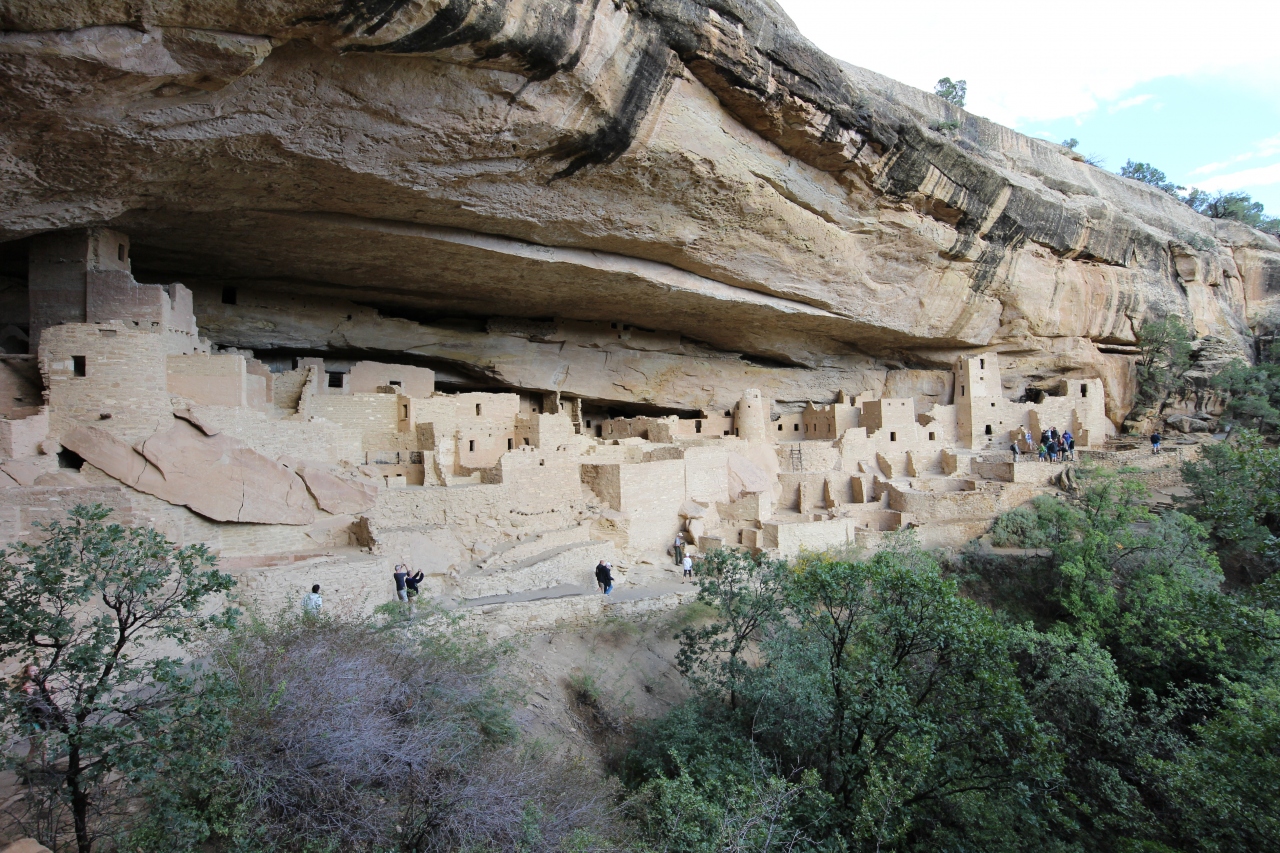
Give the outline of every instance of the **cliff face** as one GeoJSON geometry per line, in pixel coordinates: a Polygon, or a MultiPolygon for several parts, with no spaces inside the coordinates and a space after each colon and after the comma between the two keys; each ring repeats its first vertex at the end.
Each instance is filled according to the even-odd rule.
{"type": "Polygon", "coordinates": [[[607,401],[689,409],[722,406],[751,386],[784,401],[830,401],[837,390],[882,392],[893,368],[945,368],[960,351],[982,347],[1005,353],[1010,395],[1065,374],[1102,376],[1117,423],[1132,394],[1129,350],[1142,318],[1173,313],[1246,353],[1249,333],[1280,326],[1280,242],[1239,225],[1208,220],[1159,191],[1090,166],[1062,147],[1031,139],[875,74],[838,63],[811,46],[770,0],[276,0],[262,3],[77,0],[56,4],[0,1],[1,239],[11,241],[53,229],[105,223],[130,234],[137,277],[188,282],[196,296],[196,313],[215,343],[263,351],[407,353],[466,382],[486,381],[607,401]]]}

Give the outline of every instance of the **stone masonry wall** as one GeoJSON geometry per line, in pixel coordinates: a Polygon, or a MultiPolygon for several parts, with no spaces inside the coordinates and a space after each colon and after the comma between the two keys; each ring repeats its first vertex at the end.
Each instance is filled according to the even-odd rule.
{"type": "Polygon", "coordinates": [[[50,410],[50,434],[56,439],[76,420],[90,421],[131,443],[146,437],[171,420],[172,407],[167,387],[166,364],[166,344],[162,335],[128,329],[119,323],[105,324],[72,324],[50,327],[43,333],[40,349],[40,367],[45,383],[50,410]],[[84,376],[76,376],[80,363],[83,367],[84,376]]]}

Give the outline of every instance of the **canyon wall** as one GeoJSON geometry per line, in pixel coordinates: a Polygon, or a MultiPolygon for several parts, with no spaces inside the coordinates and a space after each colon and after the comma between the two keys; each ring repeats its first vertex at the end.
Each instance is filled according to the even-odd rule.
{"type": "Polygon", "coordinates": [[[1158,190],[1088,165],[1066,148],[1015,133],[924,93],[832,59],[814,48],[770,0],[428,0],[273,0],[261,3],[75,0],[55,4],[0,0],[0,256],[0,329],[26,330],[22,285],[29,237],[60,229],[107,225],[129,236],[133,272],[140,281],[183,281],[192,289],[202,334],[216,346],[250,349],[263,361],[300,355],[392,358],[434,368],[439,384],[559,392],[599,404],[690,411],[724,408],[753,387],[785,407],[863,393],[909,395],[937,397],[958,355],[983,350],[1001,353],[1008,398],[1071,376],[1102,378],[1111,420],[1119,425],[1131,401],[1134,331],[1144,318],[1178,314],[1226,353],[1252,354],[1251,335],[1280,326],[1280,242],[1238,224],[1207,219],[1158,190]]]}

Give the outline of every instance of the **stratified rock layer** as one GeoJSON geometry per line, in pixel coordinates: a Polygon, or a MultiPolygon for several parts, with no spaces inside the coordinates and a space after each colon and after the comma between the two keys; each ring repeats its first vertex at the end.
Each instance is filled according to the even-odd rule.
{"type": "Polygon", "coordinates": [[[6,151],[0,200],[0,237],[11,240],[51,229],[109,223],[131,235],[137,275],[190,281],[217,344],[298,352],[399,352],[502,385],[568,393],[600,401],[691,408],[719,405],[751,386],[779,400],[830,399],[836,390],[882,392],[890,368],[944,368],[966,348],[994,348],[1016,357],[1011,390],[1070,374],[1102,376],[1117,424],[1132,392],[1129,346],[1143,318],[1174,313],[1247,353],[1250,333],[1279,325],[1280,243],[1240,225],[1210,221],[1160,191],[1092,167],[1068,150],[1012,132],[925,94],[823,55],[767,0],[506,3],[501,0],[228,3],[16,2],[0,2],[0,136],[6,151]],[[501,318],[566,322],[600,322],[668,333],[671,342],[655,352],[620,334],[611,340],[547,339],[501,318]],[[240,305],[293,299],[308,310],[264,320],[240,305]],[[363,325],[351,319],[372,307],[383,316],[363,325]],[[220,299],[229,286],[250,299],[220,299]]]}

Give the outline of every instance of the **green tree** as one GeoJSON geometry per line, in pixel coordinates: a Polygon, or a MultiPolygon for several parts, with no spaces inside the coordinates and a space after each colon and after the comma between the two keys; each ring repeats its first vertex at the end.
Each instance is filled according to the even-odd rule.
{"type": "Polygon", "coordinates": [[[1064,147],[1074,151],[1079,146],[1079,140],[1073,137],[1059,143],[1064,147]]]}
{"type": "Polygon", "coordinates": [[[698,600],[716,610],[717,618],[709,623],[684,629],[679,636],[681,647],[676,661],[681,671],[705,689],[726,691],[730,704],[736,704],[737,687],[745,671],[744,654],[761,638],[772,622],[781,616],[789,567],[785,562],[734,550],[718,549],[699,560],[694,568],[699,581],[698,600]]]}
{"type": "Polygon", "coordinates": [[[1263,203],[1254,201],[1248,193],[1240,192],[1219,192],[1213,195],[1194,187],[1182,200],[1199,213],[1214,219],[1231,219],[1273,234],[1280,234],[1280,218],[1267,217],[1263,203]]]}
{"type": "Polygon", "coordinates": [[[1177,827],[1187,849],[1217,853],[1280,850],[1280,715],[1280,688],[1273,683],[1256,686],[1238,683],[1231,686],[1224,710],[1210,721],[1196,727],[1193,744],[1173,758],[1154,762],[1154,769],[1166,775],[1170,791],[1178,804],[1177,827]]]}
{"type": "Polygon", "coordinates": [[[950,103],[958,107],[964,107],[967,94],[967,83],[964,79],[953,81],[948,77],[942,77],[935,85],[935,94],[950,103]]]}
{"type": "Polygon", "coordinates": [[[1258,582],[1275,573],[1280,564],[1280,450],[1270,445],[1256,432],[1240,429],[1229,441],[1202,446],[1199,458],[1183,463],[1183,478],[1191,493],[1183,503],[1193,515],[1208,525],[1218,546],[1233,567],[1241,571],[1247,581],[1258,582]]]}
{"type": "MultiPolygon", "coordinates": [[[[819,844],[846,844],[851,849],[932,849],[980,845],[995,850],[1029,828],[1027,802],[1043,807],[1038,826],[1051,824],[1052,804],[1045,793],[1056,762],[1027,705],[1009,655],[1008,636],[985,609],[961,596],[933,559],[904,538],[864,562],[831,555],[805,555],[783,577],[785,594],[738,669],[726,671],[713,655],[692,655],[690,661],[710,663],[698,673],[700,694],[689,705],[643,731],[625,766],[627,784],[640,788],[656,779],[686,780],[712,822],[730,806],[740,787],[764,766],[777,780],[811,772],[821,799],[809,795],[786,809],[786,826],[802,828],[819,844]],[[725,700],[732,682],[737,705],[725,700]]],[[[720,620],[725,636],[717,649],[729,642],[728,620],[720,620]]],[[[688,638],[711,645],[711,636],[688,638]]]]}
{"type": "Polygon", "coordinates": [[[19,689],[6,693],[0,711],[6,724],[22,726],[38,747],[40,759],[18,764],[42,813],[42,842],[56,849],[64,814],[69,814],[79,853],[89,853],[100,837],[124,829],[122,789],[145,785],[164,772],[182,773],[225,733],[219,680],[202,678],[200,667],[166,653],[170,648],[181,652],[206,631],[232,626],[236,612],[217,608],[207,616],[211,598],[229,592],[235,581],[213,569],[214,557],[203,544],[177,548],[154,529],[103,523],[111,511],[98,505],[73,507],[66,521],[39,526],[45,538],[35,544],[16,544],[11,552],[0,552],[0,656],[37,667],[19,689]]]}
{"type": "Polygon", "coordinates": [[[1274,433],[1280,430],[1280,347],[1273,346],[1268,354],[1268,360],[1256,366],[1247,365],[1242,361],[1234,361],[1212,378],[1210,386],[1227,396],[1223,415],[1228,419],[1264,432],[1274,433]]]}
{"type": "Polygon", "coordinates": [[[1140,181],[1146,183],[1174,196],[1186,188],[1168,181],[1166,174],[1150,164],[1128,160],[1121,168],[1119,174],[1124,177],[1140,181]]]}
{"type": "Polygon", "coordinates": [[[1191,364],[1192,334],[1179,317],[1172,315],[1161,319],[1149,319],[1142,324],[1137,335],[1140,352],[1136,365],[1138,386],[1135,407],[1145,406],[1158,411],[1171,393],[1181,385],[1191,364]]]}

